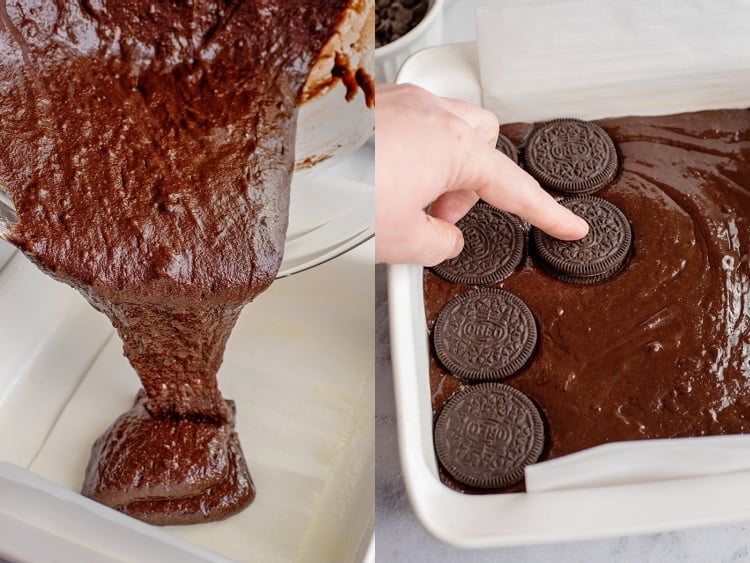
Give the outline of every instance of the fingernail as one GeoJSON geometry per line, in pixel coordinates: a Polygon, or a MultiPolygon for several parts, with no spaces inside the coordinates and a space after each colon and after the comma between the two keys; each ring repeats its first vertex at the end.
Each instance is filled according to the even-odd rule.
{"type": "Polygon", "coordinates": [[[459,255],[463,248],[464,244],[463,234],[459,232],[455,238],[453,247],[451,255],[449,258],[453,258],[459,255]]]}
{"type": "Polygon", "coordinates": [[[588,234],[590,227],[588,223],[583,218],[579,217],[579,222],[581,229],[582,233],[583,233],[581,237],[582,238],[588,234]]]}

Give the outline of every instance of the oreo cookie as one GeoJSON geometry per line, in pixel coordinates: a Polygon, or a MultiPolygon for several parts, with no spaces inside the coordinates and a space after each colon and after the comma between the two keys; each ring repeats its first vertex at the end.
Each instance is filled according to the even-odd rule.
{"type": "Polygon", "coordinates": [[[505,136],[501,133],[499,133],[495,148],[507,156],[517,164],[519,163],[518,152],[514,144],[505,136]]]}
{"type": "Polygon", "coordinates": [[[612,276],[619,272],[625,264],[632,242],[632,232],[627,218],[622,211],[613,204],[600,198],[589,196],[574,198],[563,198],[559,203],[585,219],[589,225],[589,232],[583,239],[572,241],[565,241],[554,238],[536,228],[532,228],[532,236],[534,254],[545,270],[558,279],[571,283],[586,284],[596,283],[612,276]]]}
{"type": "Polygon", "coordinates": [[[444,306],[437,317],[433,331],[433,340],[436,354],[441,363],[453,374],[470,381],[491,381],[506,377],[520,370],[532,356],[537,340],[536,322],[530,309],[520,298],[504,290],[491,288],[483,288],[457,295],[444,306]]]}
{"type": "Polygon", "coordinates": [[[525,148],[524,157],[527,171],[539,181],[542,186],[570,195],[591,194],[603,188],[613,180],[617,172],[618,162],[617,152],[613,140],[601,127],[593,123],[576,119],[556,119],[537,126],[529,136],[525,148]]]}
{"type": "Polygon", "coordinates": [[[512,485],[522,480],[525,466],[536,462],[542,454],[545,439],[542,418],[537,408],[525,394],[507,385],[495,383],[485,383],[466,388],[456,394],[446,403],[437,420],[434,433],[436,454],[440,463],[451,476],[462,484],[477,488],[499,488],[512,485]]]}
{"type": "Polygon", "coordinates": [[[487,285],[496,283],[508,277],[522,261],[524,246],[525,234],[520,222],[515,216],[480,201],[457,223],[464,235],[464,247],[457,257],[447,260],[433,267],[432,271],[444,279],[453,283],[469,285],[487,285]]]}

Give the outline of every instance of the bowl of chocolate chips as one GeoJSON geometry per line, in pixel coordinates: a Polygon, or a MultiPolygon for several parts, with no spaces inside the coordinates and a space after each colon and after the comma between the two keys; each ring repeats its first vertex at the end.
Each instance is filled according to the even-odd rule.
{"type": "Polygon", "coordinates": [[[443,27],[442,16],[444,0],[377,0],[376,5],[375,49],[376,71],[376,79],[380,82],[392,82],[401,64],[412,54],[423,48],[436,44],[441,40],[443,27]]]}

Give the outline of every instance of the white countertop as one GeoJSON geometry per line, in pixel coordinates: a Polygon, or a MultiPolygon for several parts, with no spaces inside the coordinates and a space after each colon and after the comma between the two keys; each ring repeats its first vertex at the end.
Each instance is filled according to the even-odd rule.
{"type": "MultiPolygon", "coordinates": [[[[685,530],[675,530],[660,534],[545,545],[474,551],[454,548],[437,541],[422,528],[410,506],[401,474],[396,431],[396,419],[390,359],[387,300],[386,269],[380,265],[376,269],[376,469],[376,479],[377,561],[418,563],[423,562],[540,562],[553,561],[557,563],[592,561],[625,562],[669,562],[674,561],[707,562],[750,561],[750,522],[741,522],[733,525],[685,530]]],[[[473,13],[480,6],[506,3],[512,0],[446,0],[443,43],[475,40],[473,13]]]]}

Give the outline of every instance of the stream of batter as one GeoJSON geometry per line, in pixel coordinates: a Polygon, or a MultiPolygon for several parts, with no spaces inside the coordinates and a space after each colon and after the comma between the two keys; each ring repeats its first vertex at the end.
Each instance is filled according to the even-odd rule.
{"type": "Polygon", "coordinates": [[[233,405],[220,394],[216,377],[226,342],[242,308],[274,280],[281,261],[287,224],[298,101],[311,66],[338,23],[349,0],[267,0],[197,1],[83,0],[76,2],[13,0],[0,2],[0,182],[12,199],[20,219],[11,229],[12,241],[47,274],[78,289],[94,307],[108,316],[122,338],[125,354],[141,378],[143,389],[132,409],[123,415],[95,442],[82,493],[129,514],[160,525],[220,519],[248,505],[255,493],[233,425],[233,405]]]}

